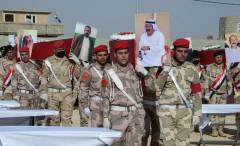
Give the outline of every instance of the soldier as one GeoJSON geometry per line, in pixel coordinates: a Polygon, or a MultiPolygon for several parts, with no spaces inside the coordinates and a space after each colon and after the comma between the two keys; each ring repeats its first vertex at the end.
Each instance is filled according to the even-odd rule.
{"type": "Polygon", "coordinates": [[[190,138],[192,119],[195,123],[201,114],[201,87],[199,79],[194,65],[186,61],[188,55],[189,41],[181,38],[174,41],[173,46],[174,46],[172,62],[169,64],[163,64],[163,70],[160,75],[161,77],[156,80],[158,86],[157,90],[156,95],[159,100],[159,105],[157,109],[157,113],[159,117],[160,123],[161,135],[163,138],[163,146],[186,146],[190,144],[190,138]],[[193,106],[191,102],[191,101],[193,101],[193,106]],[[194,108],[192,113],[192,107],[194,108]]]}
{"type": "Polygon", "coordinates": [[[143,138],[143,145],[147,145],[151,129],[152,127],[152,133],[151,145],[155,146],[160,144],[158,143],[160,134],[159,133],[159,122],[158,117],[156,114],[156,107],[155,102],[156,100],[154,80],[155,80],[158,69],[161,64],[160,60],[165,53],[164,44],[165,41],[164,36],[158,27],[155,20],[148,20],[146,21],[145,22],[145,30],[140,39],[139,44],[137,63],[137,64],[145,67],[149,72],[148,76],[144,79],[145,82],[145,86],[143,86],[143,92],[144,96],[143,97],[144,101],[143,102],[144,108],[146,112],[145,119],[145,134],[143,138]]]}
{"type": "Polygon", "coordinates": [[[4,95],[3,91],[4,92],[3,82],[4,78],[3,64],[2,63],[5,59],[3,53],[2,53],[4,50],[5,49],[4,46],[0,48],[1,49],[0,52],[0,100],[3,100],[4,98],[3,93],[4,95]]]}
{"type": "Polygon", "coordinates": [[[141,140],[143,135],[144,129],[143,130],[144,125],[144,121],[143,121],[145,113],[142,106],[142,100],[140,92],[140,83],[138,78],[133,67],[129,62],[129,50],[127,41],[118,41],[112,46],[114,50],[114,55],[116,58],[116,63],[111,69],[107,69],[103,77],[102,84],[102,94],[104,107],[103,105],[103,114],[104,118],[103,123],[103,127],[110,128],[114,130],[122,131],[122,137],[119,139],[113,142],[113,146],[123,146],[121,145],[130,146],[141,146],[141,140]]]}
{"type": "Polygon", "coordinates": [[[10,90],[6,90],[7,86],[9,86],[10,85],[13,72],[12,71],[13,66],[16,62],[14,49],[11,45],[7,45],[9,46],[4,47],[3,54],[4,58],[1,59],[0,66],[1,73],[0,75],[1,81],[0,86],[3,86],[0,90],[2,89],[2,91],[0,91],[0,99],[4,99],[8,100],[12,99],[12,91],[10,90]],[[4,92],[4,97],[3,94],[3,90],[4,92]]]}
{"type": "Polygon", "coordinates": [[[49,118],[50,122],[49,124],[55,126],[59,126],[62,122],[62,126],[71,126],[72,122],[72,116],[73,112],[74,104],[77,98],[73,96],[72,87],[72,65],[65,55],[65,50],[62,48],[58,48],[54,50],[55,55],[45,60],[45,64],[46,66],[44,71],[43,72],[43,76],[48,79],[48,85],[47,83],[48,91],[48,108],[54,110],[56,110],[60,112],[60,116],[54,116],[49,118]]]}
{"type": "Polygon", "coordinates": [[[26,108],[38,108],[41,101],[41,100],[45,100],[45,98],[43,98],[44,91],[46,90],[46,82],[45,78],[40,78],[40,76],[38,73],[37,68],[33,61],[29,59],[30,55],[29,54],[29,49],[28,47],[24,47],[19,50],[21,59],[22,61],[18,63],[15,64],[13,74],[13,79],[11,85],[6,89],[7,91],[9,87],[12,91],[14,97],[12,98],[19,100],[21,107],[26,108]],[[40,97],[39,99],[39,95],[40,93],[40,97]],[[41,84],[38,83],[41,82],[41,84]]]}
{"type": "Polygon", "coordinates": [[[95,54],[96,58],[96,62],[92,64],[83,71],[80,81],[79,102],[79,107],[81,120],[81,126],[86,126],[89,116],[90,116],[91,123],[90,127],[102,127],[103,125],[103,121],[102,123],[103,117],[103,106],[101,94],[101,82],[104,69],[108,69],[112,66],[107,62],[108,54],[108,50],[106,45],[100,45],[95,48],[93,53],[95,54]]]}
{"type": "MultiPolygon", "coordinates": [[[[231,83],[227,75],[225,65],[223,61],[223,57],[222,53],[218,52],[214,53],[215,61],[214,63],[209,65],[206,70],[206,74],[205,85],[204,84],[205,91],[208,91],[205,97],[211,104],[226,104],[227,99],[228,95],[228,90],[231,89],[231,83]]],[[[215,137],[219,136],[224,137],[226,137],[226,135],[223,131],[223,126],[225,122],[225,116],[215,115],[211,115],[210,118],[213,124],[212,129],[212,136],[215,137]]]]}
{"type": "MultiPolygon", "coordinates": [[[[233,87],[234,90],[233,90],[232,94],[234,98],[235,99],[233,99],[235,103],[239,104],[240,102],[240,63],[238,62],[232,64],[228,67],[230,67],[228,71],[230,79],[232,83],[233,87]]],[[[231,49],[235,50],[239,50],[240,48],[238,45],[238,39],[236,35],[232,35],[229,37],[230,47],[231,49]]],[[[236,122],[239,130],[240,122],[240,115],[238,114],[236,114],[236,122]]]]}
{"type": "Polygon", "coordinates": [[[148,72],[148,74],[143,80],[143,106],[146,114],[144,119],[145,127],[145,132],[144,136],[142,140],[142,144],[143,146],[147,146],[148,144],[148,140],[150,133],[151,135],[151,146],[156,146],[160,145],[159,141],[160,137],[160,128],[159,119],[156,112],[156,100],[157,102],[156,95],[156,88],[155,81],[159,74],[159,70],[156,66],[155,68],[151,67],[152,68],[147,68],[148,72]]]}
{"type": "MultiPolygon", "coordinates": [[[[204,85],[204,80],[205,76],[204,78],[205,72],[205,68],[204,66],[200,64],[200,52],[196,50],[195,49],[192,53],[191,58],[192,56],[192,63],[195,65],[197,73],[198,73],[200,80],[202,88],[204,85]]],[[[204,99],[206,98],[202,98],[202,103],[206,103],[205,104],[209,102],[204,99]]],[[[203,89],[202,92],[203,96],[205,94],[203,89]]]]}

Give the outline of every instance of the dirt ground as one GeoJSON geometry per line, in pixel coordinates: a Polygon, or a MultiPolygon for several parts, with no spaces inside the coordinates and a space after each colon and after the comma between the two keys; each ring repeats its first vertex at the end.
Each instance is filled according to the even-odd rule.
{"type": "MultiPolygon", "coordinates": [[[[227,135],[227,137],[226,138],[218,137],[212,137],[211,134],[211,129],[210,127],[206,127],[204,130],[204,134],[203,139],[206,141],[216,141],[220,143],[218,144],[206,144],[206,146],[217,146],[221,145],[222,146],[226,146],[225,141],[229,142],[234,140],[235,139],[236,131],[235,120],[235,116],[233,115],[228,115],[230,116],[226,116],[226,124],[228,124],[224,127],[224,131],[227,135]],[[232,123],[234,125],[231,125],[232,123]],[[230,125],[228,125],[229,123],[230,125]]],[[[193,132],[191,135],[191,146],[197,146],[200,139],[200,133],[198,132],[193,132]]],[[[78,110],[74,110],[73,119],[73,126],[77,126],[76,127],[80,125],[80,120],[78,110]]]]}

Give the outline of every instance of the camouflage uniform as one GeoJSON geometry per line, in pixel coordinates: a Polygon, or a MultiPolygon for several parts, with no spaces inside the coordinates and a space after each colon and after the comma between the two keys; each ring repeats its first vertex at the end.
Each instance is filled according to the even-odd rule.
{"type": "MultiPolygon", "coordinates": [[[[240,63],[235,63],[235,65],[234,63],[228,71],[230,80],[232,82],[234,89],[234,103],[239,104],[240,104],[240,85],[239,87],[240,83],[240,63]]],[[[238,112],[236,115],[236,124],[238,129],[240,129],[240,115],[238,112]]]]}
{"type": "MultiPolygon", "coordinates": [[[[13,79],[11,85],[6,89],[11,88],[15,99],[16,97],[18,101],[19,100],[21,107],[28,108],[39,108],[40,106],[41,100],[39,97],[39,93],[37,93],[34,90],[25,79],[21,73],[17,70],[16,66],[14,66],[14,71],[13,79]]],[[[22,68],[23,72],[28,79],[35,88],[36,89],[41,93],[45,90],[46,90],[46,82],[45,78],[40,78],[40,75],[35,64],[31,61],[30,61],[26,63],[22,62],[16,63],[22,68]]]]}
{"type": "MultiPolygon", "coordinates": [[[[210,97],[209,102],[211,104],[225,104],[227,103],[228,91],[231,87],[231,83],[228,79],[228,75],[227,77],[216,91],[213,91],[213,95],[210,97]]],[[[204,84],[205,91],[210,90],[209,88],[217,78],[222,72],[222,69],[224,64],[218,65],[214,63],[208,66],[206,70],[205,81],[205,86],[204,84]]],[[[213,124],[222,124],[220,125],[214,125],[212,126],[213,132],[214,133],[212,134],[217,136],[217,134],[213,134],[216,133],[219,131],[218,133],[221,133],[223,129],[223,125],[225,122],[225,116],[219,115],[211,115],[210,118],[213,124]]]]}
{"type": "Polygon", "coordinates": [[[144,130],[144,120],[145,113],[141,105],[142,99],[140,95],[140,89],[139,80],[136,74],[134,69],[130,63],[125,67],[121,67],[120,65],[116,64],[113,69],[123,83],[124,90],[138,103],[140,107],[136,108],[132,102],[119,90],[107,74],[104,75],[102,82],[102,92],[104,108],[103,114],[104,118],[108,117],[111,125],[111,129],[115,130],[122,131],[123,134],[121,138],[113,142],[113,146],[141,146],[141,143],[144,130]],[[107,84],[105,83],[107,79],[107,84]]]}
{"type": "MultiPolygon", "coordinates": [[[[205,66],[200,65],[196,65],[198,66],[195,66],[200,79],[201,87],[204,88],[205,84],[206,76],[206,72],[205,74],[206,70],[204,67],[205,66]]],[[[206,104],[209,102],[202,96],[202,104],[206,104]]],[[[202,90],[202,95],[206,95],[205,94],[205,92],[208,92],[206,90],[202,90]]]]}
{"type": "Polygon", "coordinates": [[[149,135],[151,134],[151,146],[156,146],[160,145],[159,141],[160,137],[160,130],[159,119],[156,112],[156,100],[157,102],[156,95],[156,87],[154,79],[156,81],[158,70],[157,66],[156,68],[149,68],[149,75],[144,79],[143,90],[143,103],[144,109],[146,114],[144,119],[145,121],[145,134],[143,138],[142,144],[143,146],[147,146],[148,142],[149,135]]]}
{"type": "Polygon", "coordinates": [[[102,66],[98,63],[92,63],[87,69],[83,71],[82,76],[80,80],[79,100],[79,110],[81,118],[85,117],[83,118],[85,119],[81,119],[81,126],[87,126],[88,117],[89,116],[84,113],[84,109],[89,108],[91,112],[90,118],[91,122],[90,122],[89,126],[94,127],[102,127],[103,121],[103,106],[101,94],[101,84],[102,76],[99,75],[98,75],[97,71],[102,75],[103,73],[104,68],[108,69],[112,66],[108,64],[107,63],[105,67],[100,67],[102,66]]]}
{"type": "Polygon", "coordinates": [[[232,84],[234,88],[234,98],[236,103],[240,103],[240,85],[239,87],[240,83],[239,85],[240,81],[240,63],[235,63],[237,64],[232,65],[228,71],[229,79],[232,84]]]}
{"type": "MultiPolygon", "coordinates": [[[[163,146],[186,146],[190,144],[190,136],[191,132],[192,116],[197,116],[198,118],[201,114],[201,90],[199,78],[194,66],[194,65],[188,62],[186,62],[181,65],[172,64],[172,68],[173,74],[176,80],[183,92],[189,103],[192,103],[189,101],[193,101],[193,114],[191,108],[187,108],[180,95],[174,83],[170,77],[166,78],[166,82],[164,84],[161,78],[156,80],[158,87],[163,85],[162,91],[156,92],[156,95],[159,100],[159,106],[157,110],[157,113],[159,117],[160,123],[161,135],[163,138],[163,146]],[[192,91],[194,85],[197,85],[199,91],[192,91]]],[[[167,76],[167,73],[163,71],[159,76],[167,76]]]]}
{"type": "Polygon", "coordinates": [[[43,76],[48,79],[48,85],[47,83],[48,91],[48,107],[49,109],[56,110],[60,112],[60,116],[53,116],[49,118],[50,122],[50,125],[57,126],[59,126],[61,122],[63,126],[71,126],[72,122],[72,117],[74,106],[75,100],[76,102],[76,97],[73,96],[72,87],[72,75],[71,68],[72,70],[72,65],[66,57],[62,58],[58,58],[55,55],[47,59],[51,64],[53,71],[58,79],[66,88],[65,88],[59,84],[53,75],[49,67],[46,66],[44,71],[43,72],[43,76]]]}
{"type": "MultiPolygon", "coordinates": [[[[10,67],[10,66],[14,66],[15,62],[11,60],[5,59],[4,58],[1,62],[1,67],[0,67],[2,71],[2,78],[3,80],[1,82],[1,86],[3,85],[3,81],[9,71],[10,67]]],[[[5,89],[4,91],[4,95],[3,99],[7,100],[11,100],[12,98],[12,90],[8,90],[8,89],[7,87],[3,88],[5,89]]],[[[3,89],[2,87],[1,89],[3,89]]]]}
{"type": "Polygon", "coordinates": [[[3,67],[3,64],[4,58],[0,58],[0,100],[4,99],[3,92],[3,87],[2,87],[5,74],[3,67]]]}

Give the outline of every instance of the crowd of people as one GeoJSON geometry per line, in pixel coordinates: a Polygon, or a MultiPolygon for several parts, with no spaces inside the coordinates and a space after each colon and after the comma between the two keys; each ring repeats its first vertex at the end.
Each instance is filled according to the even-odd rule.
{"type": "MultiPolygon", "coordinates": [[[[193,130],[194,125],[198,125],[201,114],[202,101],[213,104],[225,104],[228,98],[234,97],[236,103],[240,103],[240,67],[238,63],[231,64],[226,66],[223,59],[224,54],[218,52],[214,54],[215,62],[205,67],[200,64],[199,52],[195,51],[192,54],[192,62],[187,61],[189,50],[189,40],[182,38],[176,39],[173,43],[173,49],[171,50],[165,45],[165,41],[163,35],[157,27],[156,22],[152,20],[147,20],[145,26],[145,31],[141,37],[139,44],[137,64],[135,67],[129,62],[130,48],[127,40],[117,41],[111,46],[115,60],[114,64],[109,62],[109,47],[105,44],[101,44],[92,49],[90,56],[88,50],[90,46],[88,38],[91,31],[91,26],[85,27],[84,34],[79,37],[81,41],[75,44],[81,49],[74,48],[74,52],[68,56],[63,48],[58,48],[54,50],[54,55],[44,60],[38,61],[34,61],[30,59],[29,48],[26,46],[20,49],[20,61],[17,61],[15,48],[9,45],[5,47],[0,60],[0,100],[18,100],[22,108],[47,109],[60,111],[58,116],[52,116],[37,121],[39,125],[62,126],[72,126],[72,117],[75,103],[78,102],[80,118],[80,126],[85,127],[103,127],[117,130],[122,132],[122,137],[113,142],[113,146],[147,146],[149,142],[151,146],[185,146],[190,145],[190,135],[193,130]],[[151,134],[151,142],[148,141],[151,134]]],[[[223,130],[225,116],[213,115],[210,118],[213,123],[212,130],[212,136],[216,137],[218,136],[225,137],[226,135],[223,130]]],[[[238,41],[237,36],[233,35],[230,38],[230,49],[240,49],[237,47],[238,41]]],[[[237,115],[237,122],[240,118],[237,115]]]]}

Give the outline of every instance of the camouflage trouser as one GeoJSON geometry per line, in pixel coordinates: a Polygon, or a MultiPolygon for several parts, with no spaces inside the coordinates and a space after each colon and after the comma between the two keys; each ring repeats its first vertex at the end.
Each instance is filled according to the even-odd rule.
{"type": "Polygon", "coordinates": [[[4,96],[0,96],[0,100],[4,100],[4,96]]]}
{"type": "MultiPolygon", "coordinates": [[[[236,120],[235,118],[236,122],[237,128],[240,129],[240,115],[238,112],[236,115],[236,120]]],[[[240,96],[236,95],[235,95],[234,99],[235,97],[235,102],[236,104],[240,104],[240,96]]],[[[239,91],[238,90],[238,92],[239,92],[239,91]]]]}
{"type": "Polygon", "coordinates": [[[190,144],[191,124],[192,116],[192,112],[190,108],[161,108],[161,107],[157,109],[157,110],[160,122],[161,136],[162,138],[163,136],[163,145],[166,146],[189,146],[190,144]]]}
{"type": "Polygon", "coordinates": [[[129,112],[121,111],[123,112],[115,111],[110,111],[109,116],[110,121],[112,129],[115,130],[121,131],[123,133],[121,138],[113,142],[112,146],[141,146],[141,143],[144,132],[144,120],[145,113],[143,109],[138,109],[140,110],[137,110],[129,112]]]}
{"type": "Polygon", "coordinates": [[[12,96],[12,92],[11,94],[6,94],[2,92],[4,91],[0,90],[0,100],[13,100],[12,96]]]}
{"type": "Polygon", "coordinates": [[[80,102],[80,98],[79,101],[79,108],[80,122],[80,126],[83,127],[89,127],[90,125],[89,121],[90,123],[90,118],[88,117],[89,116],[84,113],[84,108],[89,107],[89,105],[85,105],[85,102],[84,104],[80,102]]]}
{"type": "Polygon", "coordinates": [[[90,103],[91,119],[90,117],[91,121],[91,127],[103,127],[103,105],[102,100],[94,100],[90,98],[90,103]]]}
{"type": "MultiPolygon", "coordinates": [[[[227,94],[220,94],[222,95],[213,94],[213,95],[210,100],[209,103],[212,104],[226,104],[227,98],[227,94]]],[[[222,124],[220,125],[214,125],[218,128],[223,128],[223,126],[225,122],[225,116],[223,115],[211,115],[209,116],[212,123],[215,124],[222,124]]]]}
{"type": "Polygon", "coordinates": [[[19,101],[21,107],[24,108],[36,109],[40,109],[41,108],[41,104],[42,100],[40,99],[38,95],[32,94],[22,94],[20,93],[17,100],[19,101]]]}
{"type": "Polygon", "coordinates": [[[0,100],[4,100],[3,91],[0,90],[0,100]]]}
{"type": "Polygon", "coordinates": [[[58,93],[49,93],[48,96],[49,100],[48,101],[48,108],[52,110],[55,110],[59,111],[60,116],[53,116],[49,117],[50,122],[49,125],[54,126],[60,126],[60,123],[62,123],[62,126],[71,126],[72,124],[72,117],[74,106],[74,105],[76,98],[75,99],[72,95],[72,91],[66,91],[68,92],[58,93]]]}
{"type": "Polygon", "coordinates": [[[150,146],[159,146],[160,144],[160,129],[159,118],[156,112],[156,108],[155,106],[151,106],[147,105],[149,106],[144,106],[144,109],[146,114],[144,119],[145,123],[145,133],[142,140],[142,146],[147,146],[148,144],[148,140],[150,133],[151,135],[151,141],[150,146]]]}

